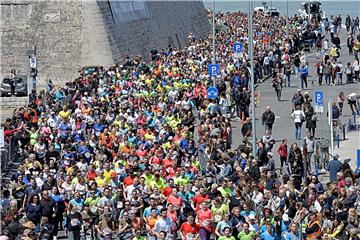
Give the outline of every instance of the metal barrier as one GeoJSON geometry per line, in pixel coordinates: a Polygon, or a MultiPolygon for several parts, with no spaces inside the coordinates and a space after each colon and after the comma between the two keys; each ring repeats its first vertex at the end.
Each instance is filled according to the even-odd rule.
{"type": "Polygon", "coordinates": [[[5,140],[5,147],[1,149],[1,177],[4,177],[10,170],[12,161],[15,157],[17,152],[17,149],[15,139],[12,135],[9,139],[5,140]]]}
{"type": "Polygon", "coordinates": [[[352,118],[349,118],[348,123],[348,131],[355,130],[360,130],[360,114],[354,113],[352,118]]]}

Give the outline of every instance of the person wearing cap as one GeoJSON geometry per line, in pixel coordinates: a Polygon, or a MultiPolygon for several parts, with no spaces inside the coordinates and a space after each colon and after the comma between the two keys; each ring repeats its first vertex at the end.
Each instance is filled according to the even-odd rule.
{"type": "Polygon", "coordinates": [[[329,162],[329,166],[328,166],[330,174],[330,181],[332,182],[336,182],[338,181],[337,177],[337,173],[341,170],[343,164],[340,160],[339,162],[339,156],[338,154],[334,154],[333,158],[329,162]]]}

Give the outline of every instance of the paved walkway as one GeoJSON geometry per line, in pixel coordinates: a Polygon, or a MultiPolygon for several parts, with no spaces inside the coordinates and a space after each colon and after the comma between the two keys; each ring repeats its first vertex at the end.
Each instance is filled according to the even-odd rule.
{"type": "MultiPolygon", "coordinates": [[[[292,75],[291,88],[284,88],[282,92],[282,101],[277,101],[275,92],[272,86],[272,78],[260,84],[257,89],[261,96],[256,109],[256,135],[259,140],[264,134],[264,126],[261,125],[261,117],[267,106],[271,107],[276,116],[275,123],[273,127],[273,137],[277,140],[288,139],[289,144],[296,142],[302,145],[302,141],[295,140],[294,125],[291,115],[292,106],[291,101],[293,95],[300,86],[300,79],[292,75]]],[[[327,104],[329,100],[335,101],[337,95],[340,91],[344,91],[345,95],[355,92],[359,92],[360,87],[360,83],[355,83],[338,86],[325,86],[327,85],[318,86],[317,81],[317,77],[315,65],[318,61],[313,49],[307,55],[307,59],[310,69],[310,75],[308,81],[308,88],[302,91],[304,93],[306,90],[314,100],[314,90],[322,90],[324,93],[324,112],[319,116],[316,131],[316,137],[321,137],[326,139],[330,139],[330,128],[328,124],[327,113],[327,104]]],[[[351,132],[347,136],[348,140],[340,142],[340,150],[337,149],[341,159],[352,158],[351,165],[356,167],[356,150],[359,145],[359,136],[351,132]]],[[[233,147],[237,147],[242,142],[241,129],[241,121],[236,120],[232,122],[233,126],[233,147]]],[[[353,62],[354,57],[347,54],[347,47],[343,46],[341,52],[341,56],[339,59],[345,66],[347,62],[353,62]]],[[[347,103],[344,104],[342,122],[346,124],[351,116],[351,112],[347,103]]],[[[341,38],[342,43],[346,43],[346,34],[343,30],[339,35],[341,38]]],[[[281,166],[276,153],[275,153],[276,167],[281,166]]],[[[302,137],[306,135],[306,130],[303,125],[302,132],[302,137]]],[[[274,147],[274,151],[278,150],[279,142],[274,147]]]]}
{"type": "Polygon", "coordinates": [[[345,159],[351,159],[349,163],[352,169],[355,170],[357,169],[357,149],[360,149],[360,130],[352,130],[354,131],[347,132],[346,135],[347,140],[344,141],[340,141],[339,148],[338,148],[335,143],[334,151],[335,153],[339,154],[340,158],[344,160],[345,159]]]}

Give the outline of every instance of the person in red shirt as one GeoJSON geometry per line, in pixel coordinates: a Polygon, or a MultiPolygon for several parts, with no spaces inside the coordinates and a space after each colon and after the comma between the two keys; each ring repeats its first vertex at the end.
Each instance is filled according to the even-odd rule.
{"type": "Polygon", "coordinates": [[[210,201],[209,199],[201,204],[201,208],[198,212],[197,210],[196,221],[196,223],[198,223],[200,227],[199,233],[200,237],[200,239],[210,239],[210,237],[214,230],[214,221],[213,212],[209,209],[210,201]]]}
{"type": "Polygon", "coordinates": [[[278,149],[278,151],[277,151],[280,157],[281,165],[282,168],[284,164],[287,164],[287,159],[288,155],[287,148],[287,139],[283,139],[281,144],[278,149]]]}
{"type": "Polygon", "coordinates": [[[200,229],[198,224],[196,224],[194,220],[196,219],[194,217],[190,212],[187,218],[187,221],[182,224],[180,228],[180,231],[181,239],[198,239],[199,235],[199,231],[200,229]]]}
{"type": "Polygon", "coordinates": [[[123,183],[127,186],[128,186],[132,185],[134,181],[133,180],[132,176],[130,175],[125,178],[123,183]]]}
{"type": "Polygon", "coordinates": [[[167,213],[167,217],[170,218],[177,227],[179,226],[179,221],[177,211],[175,209],[173,204],[172,203],[168,203],[167,213]]]}
{"type": "Polygon", "coordinates": [[[175,188],[173,188],[173,192],[172,193],[167,200],[167,201],[170,205],[170,202],[177,210],[181,208],[182,204],[182,199],[177,193],[177,189],[175,188]]]}
{"type": "Polygon", "coordinates": [[[174,180],[173,179],[169,179],[168,181],[168,185],[164,187],[163,191],[162,189],[162,194],[167,198],[173,193],[173,189],[175,188],[174,180]]]}
{"type": "Polygon", "coordinates": [[[93,165],[91,165],[90,164],[89,169],[87,173],[87,179],[90,180],[94,181],[97,176],[96,171],[94,169],[93,165]]]}
{"type": "MultiPolygon", "coordinates": [[[[200,209],[200,205],[207,199],[211,199],[208,197],[210,196],[206,194],[205,189],[202,185],[199,190],[199,194],[195,195],[193,199],[193,203],[196,205],[196,211],[199,211],[200,209]]],[[[193,207],[192,205],[193,209],[195,209],[194,207],[193,207]]]]}

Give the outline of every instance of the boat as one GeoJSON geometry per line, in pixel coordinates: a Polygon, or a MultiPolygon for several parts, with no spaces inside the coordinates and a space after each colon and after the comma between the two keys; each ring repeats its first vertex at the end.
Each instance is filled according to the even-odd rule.
{"type": "Polygon", "coordinates": [[[326,18],[325,13],[320,9],[321,3],[320,1],[307,1],[302,3],[302,8],[300,9],[298,9],[299,16],[304,19],[308,19],[310,20],[315,18],[319,23],[321,20],[326,18]]]}
{"type": "Polygon", "coordinates": [[[256,7],[254,8],[254,12],[261,12],[268,16],[277,17],[279,17],[280,13],[279,9],[275,7],[270,6],[272,7],[267,6],[266,2],[262,2],[263,6],[261,7],[256,7]]]}

